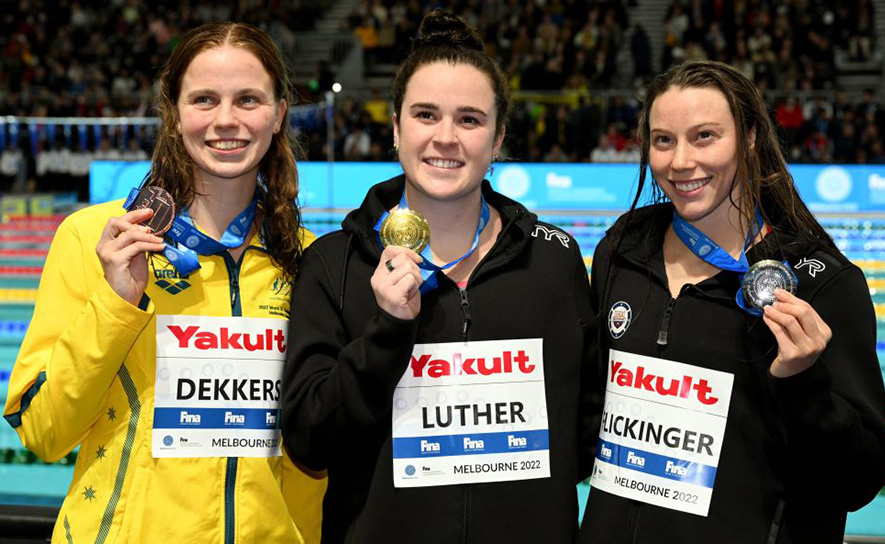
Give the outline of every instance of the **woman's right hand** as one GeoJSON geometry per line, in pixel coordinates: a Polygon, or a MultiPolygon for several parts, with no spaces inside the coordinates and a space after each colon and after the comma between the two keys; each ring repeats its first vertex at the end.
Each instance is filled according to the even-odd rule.
{"type": "Polygon", "coordinates": [[[418,264],[422,261],[421,257],[413,251],[406,248],[394,246],[389,246],[384,249],[377,267],[371,279],[371,284],[378,306],[387,313],[399,319],[408,320],[416,318],[420,312],[421,297],[418,289],[423,281],[418,264]]]}
{"type": "Polygon", "coordinates": [[[138,305],[146,287],[148,279],[148,268],[146,252],[161,252],[165,246],[162,238],[150,233],[148,227],[139,224],[154,215],[151,209],[145,208],[128,212],[122,216],[109,219],[96,246],[96,251],[102,266],[106,280],[111,287],[119,296],[133,305],[138,305]]]}

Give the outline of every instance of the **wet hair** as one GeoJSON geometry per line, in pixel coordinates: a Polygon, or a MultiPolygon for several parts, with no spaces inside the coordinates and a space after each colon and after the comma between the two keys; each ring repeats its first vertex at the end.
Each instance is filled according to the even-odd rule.
{"type": "Polygon", "coordinates": [[[281,129],[273,137],[269,148],[259,165],[257,192],[263,210],[262,233],[263,241],[272,259],[282,270],[286,279],[294,279],[302,249],[300,232],[301,222],[300,212],[296,203],[298,191],[298,176],[295,154],[301,152],[297,142],[290,134],[289,110],[294,98],[291,81],[282,56],[277,46],[267,34],[255,27],[244,23],[221,22],[206,24],[190,31],[183,36],[160,72],[155,100],[161,123],[151,162],[151,169],[144,184],[162,187],[171,193],[179,210],[190,205],[197,193],[194,176],[194,161],[186,151],[179,129],[178,101],[183,77],[194,58],[202,52],[225,46],[240,48],[253,54],[261,63],[273,82],[274,98],[278,102],[285,99],[287,107],[283,114],[281,129]]]}
{"type": "MultiPolygon", "coordinates": [[[[775,129],[764,98],[753,82],[736,69],[724,63],[712,61],[697,61],[678,65],[657,76],[647,87],[640,114],[636,136],[641,152],[638,188],[628,214],[632,214],[643,194],[650,153],[650,113],[655,100],[670,89],[708,88],[717,90],[724,95],[734,119],[737,133],[737,165],[735,179],[731,182],[741,184],[741,212],[745,224],[752,224],[756,208],[760,210],[765,221],[775,229],[787,229],[810,238],[825,246],[835,247],[830,237],[809,210],[798,193],[777,138],[775,129]],[[752,148],[748,137],[755,133],[755,142],[752,148]]],[[[663,201],[666,197],[655,182],[651,189],[653,201],[663,201]]]]}
{"type": "Polygon", "coordinates": [[[495,60],[485,53],[484,44],[476,32],[472,29],[458,16],[442,10],[434,10],[426,15],[421,23],[418,36],[413,42],[411,52],[397,70],[392,83],[392,93],[395,111],[398,120],[409,81],[415,72],[424,65],[440,62],[446,62],[452,65],[467,64],[476,68],[488,77],[495,94],[496,118],[496,136],[501,134],[511,107],[511,96],[507,79],[495,60]]]}

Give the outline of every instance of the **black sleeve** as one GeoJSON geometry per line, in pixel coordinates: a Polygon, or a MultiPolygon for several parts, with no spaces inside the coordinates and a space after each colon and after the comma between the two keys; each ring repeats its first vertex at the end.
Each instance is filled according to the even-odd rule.
{"type": "Polygon", "coordinates": [[[795,466],[806,475],[820,474],[815,483],[827,489],[827,501],[836,501],[844,510],[853,511],[868,503],[885,484],[885,391],[876,353],[876,320],[866,280],[859,268],[850,266],[841,271],[819,290],[810,303],[832,330],[832,339],[815,364],[805,371],[785,379],[779,379],[769,375],[769,383],[782,416],[795,466]]]}
{"type": "Polygon", "coordinates": [[[605,395],[605,372],[606,368],[600,355],[601,344],[600,339],[604,326],[600,308],[601,302],[600,283],[604,278],[605,271],[603,267],[608,259],[604,256],[608,249],[607,239],[603,238],[597,246],[594,256],[588,285],[586,269],[582,264],[579,272],[577,296],[585,302],[579,304],[579,310],[582,317],[582,328],[584,335],[584,359],[582,369],[581,401],[578,433],[579,445],[579,480],[583,480],[590,476],[594,462],[605,395]]]}
{"type": "MultiPolygon", "coordinates": [[[[379,309],[372,298],[372,309],[354,308],[356,312],[369,316],[360,337],[349,338],[338,304],[337,284],[322,254],[312,246],[305,253],[293,294],[287,355],[284,371],[281,405],[283,442],[294,457],[312,469],[319,470],[327,467],[335,456],[351,450],[354,439],[379,428],[389,429],[394,389],[407,366],[416,335],[418,319],[407,321],[398,319],[379,309]]],[[[369,289],[369,286],[349,285],[348,290],[369,289]]]]}

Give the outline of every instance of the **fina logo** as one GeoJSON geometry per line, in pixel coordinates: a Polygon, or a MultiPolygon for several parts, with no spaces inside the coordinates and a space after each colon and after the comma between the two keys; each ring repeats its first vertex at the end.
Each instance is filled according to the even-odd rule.
{"type": "Polygon", "coordinates": [[[407,476],[412,476],[415,474],[416,470],[414,466],[410,464],[405,467],[405,472],[407,476]]]}
{"type": "Polygon", "coordinates": [[[816,180],[816,189],[819,196],[825,201],[833,203],[844,201],[850,195],[852,188],[852,182],[850,174],[843,167],[834,166],[830,166],[821,171],[816,180]]]}
{"type": "Polygon", "coordinates": [[[163,444],[168,447],[172,446],[173,442],[173,440],[172,436],[168,435],[166,435],[163,439],[163,444]]]}
{"type": "Polygon", "coordinates": [[[525,196],[529,191],[531,184],[530,177],[525,168],[518,166],[507,166],[500,170],[497,180],[497,185],[500,192],[506,196],[513,199],[519,199],[525,196]]]}

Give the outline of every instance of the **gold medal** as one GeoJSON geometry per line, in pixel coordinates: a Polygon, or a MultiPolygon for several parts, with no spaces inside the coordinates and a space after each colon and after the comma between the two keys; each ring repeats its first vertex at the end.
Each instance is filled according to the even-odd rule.
{"type": "Polygon", "coordinates": [[[427,222],[420,213],[409,209],[401,209],[389,214],[382,223],[380,231],[381,242],[385,247],[391,245],[405,247],[419,253],[428,245],[430,237],[430,229],[427,222]]]}

